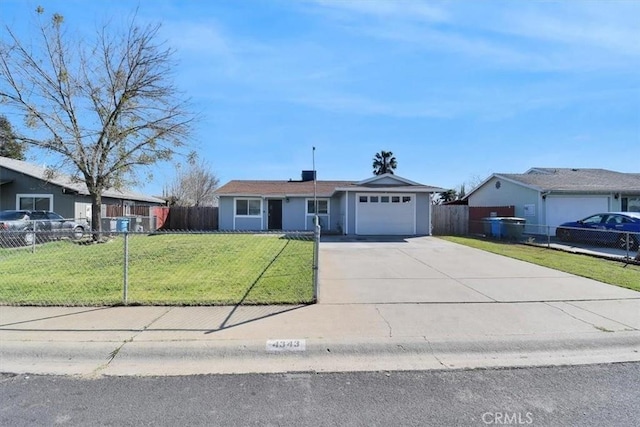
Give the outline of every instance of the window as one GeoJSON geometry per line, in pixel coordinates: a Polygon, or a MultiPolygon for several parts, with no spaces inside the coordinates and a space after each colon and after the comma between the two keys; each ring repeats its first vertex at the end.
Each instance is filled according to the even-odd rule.
{"type": "Polygon", "coordinates": [[[367,203],[368,199],[368,197],[366,196],[359,196],[359,202],[362,203],[367,203]]]}
{"type": "Polygon", "coordinates": [[[382,204],[383,203],[389,203],[389,196],[381,196],[380,200],[382,204]]]}
{"type": "Polygon", "coordinates": [[[379,200],[378,196],[370,196],[370,203],[378,203],[378,199],[379,200]]]}
{"type": "Polygon", "coordinates": [[[640,197],[622,197],[621,200],[621,210],[624,212],[640,212],[640,197]]]}
{"type": "Polygon", "coordinates": [[[53,200],[53,195],[27,194],[17,194],[17,210],[44,210],[48,211],[52,210],[53,200]]]}
{"type": "MultiPolygon", "coordinates": [[[[316,201],[318,209],[318,215],[327,215],[329,212],[329,201],[326,199],[317,199],[316,201]]],[[[307,199],[307,215],[311,215],[315,214],[314,203],[314,199],[307,199]]]]}
{"type": "Polygon", "coordinates": [[[261,199],[236,199],[236,216],[261,216],[261,199]]]}
{"type": "Polygon", "coordinates": [[[411,196],[403,196],[402,199],[402,203],[410,203],[411,201],[411,196]]]}
{"type": "Polygon", "coordinates": [[[393,204],[394,203],[399,203],[400,201],[400,197],[398,196],[392,196],[391,200],[393,204]]]}

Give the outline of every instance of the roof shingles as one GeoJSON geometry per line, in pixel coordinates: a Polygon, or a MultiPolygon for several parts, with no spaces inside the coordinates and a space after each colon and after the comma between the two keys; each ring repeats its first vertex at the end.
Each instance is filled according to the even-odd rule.
{"type": "Polygon", "coordinates": [[[527,173],[523,174],[496,174],[498,175],[527,185],[536,187],[543,191],[607,192],[640,192],[640,174],[634,173],[624,173],[603,169],[539,168],[534,168],[527,173]]]}
{"type": "MultiPolygon", "coordinates": [[[[228,195],[285,196],[301,196],[314,194],[314,181],[276,181],[254,180],[232,180],[218,189],[215,193],[220,196],[228,195]]],[[[316,186],[315,191],[318,196],[325,197],[329,197],[334,193],[336,188],[353,185],[353,181],[316,181],[316,186]]]]}

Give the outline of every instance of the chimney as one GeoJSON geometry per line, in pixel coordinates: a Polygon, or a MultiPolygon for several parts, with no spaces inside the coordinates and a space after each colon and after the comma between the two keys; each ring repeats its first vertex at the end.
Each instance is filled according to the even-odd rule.
{"type": "Polygon", "coordinates": [[[303,170],[301,176],[302,183],[303,182],[311,181],[315,180],[316,176],[316,171],[312,170],[303,170]]]}

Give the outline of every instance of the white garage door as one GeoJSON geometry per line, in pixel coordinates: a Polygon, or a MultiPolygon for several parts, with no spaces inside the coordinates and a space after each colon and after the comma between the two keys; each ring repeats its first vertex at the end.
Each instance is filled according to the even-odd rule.
{"type": "MultiPolygon", "coordinates": [[[[547,221],[547,225],[554,227],[564,222],[575,221],[596,213],[605,212],[609,211],[609,202],[607,197],[561,197],[547,196],[546,201],[547,221]]],[[[552,228],[552,233],[556,230],[552,228]]]]}
{"type": "Polygon", "coordinates": [[[356,194],[356,234],[363,235],[411,235],[415,234],[415,213],[416,199],[415,194],[379,194],[367,193],[367,194],[356,194]]]}

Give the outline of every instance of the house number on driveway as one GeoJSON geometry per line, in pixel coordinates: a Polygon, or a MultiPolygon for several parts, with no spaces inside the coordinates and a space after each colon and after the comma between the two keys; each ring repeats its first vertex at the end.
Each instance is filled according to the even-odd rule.
{"type": "Polygon", "coordinates": [[[291,339],[280,339],[276,340],[267,340],[266,345],[266,352],[287,352],[306,351],[306,340],[302,339],[301,340],[291,339]]]}

